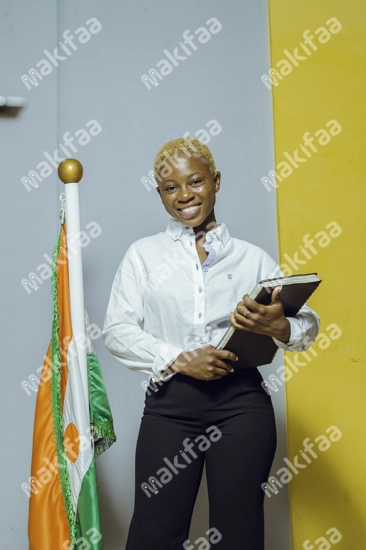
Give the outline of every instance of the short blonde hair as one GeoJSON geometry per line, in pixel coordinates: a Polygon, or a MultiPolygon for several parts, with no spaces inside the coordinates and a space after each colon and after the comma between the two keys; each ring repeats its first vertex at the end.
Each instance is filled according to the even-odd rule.
{"type": "Polygon", "coordinates": [[[168,160],[171,157],[177,152],[181,155],[197,158],[203,160],[207,165],[213,176],[216,171],[216,167],[214,159],[211,152],[207,146],[197,139],[190,137],[185,137],[183,138],[178,138],[167,142],[160,148],[155,158],[154,165],[154,176],[158,186],[159,172],[163,166],[169,167],[168,160]]]}

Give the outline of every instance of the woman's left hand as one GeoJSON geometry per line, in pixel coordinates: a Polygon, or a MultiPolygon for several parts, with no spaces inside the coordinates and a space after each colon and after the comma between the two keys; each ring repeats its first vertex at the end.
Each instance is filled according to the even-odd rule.
{"type": "Polygon", "coordinates": [[[271,304],[267,306],[262,305],[250,298],[248,294],[243,295],[243,300],[239,302],[235,310],[230,315],[230,320],[233,326],[238,329],[267,335],[278,339],[286,343],[290,339],[291,327],[289,321],[284,315],[283,305],[279,296],[282,287],[278,286],[272,291],[271,304]]]}

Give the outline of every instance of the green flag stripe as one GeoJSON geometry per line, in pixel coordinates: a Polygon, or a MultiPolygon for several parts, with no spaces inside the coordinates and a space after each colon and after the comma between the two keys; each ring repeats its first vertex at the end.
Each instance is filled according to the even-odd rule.
{"type": "Polygon", "coordinates": [[[98,492],[95,456],[93,458],[92,463],[83,478],[77,506],[76,543],[76,550],[79,548],[87,548],[91,550],[103,550],[102,530],[101,527],[98,492]]]}
{"type": "Polygon", "coordinates": [[[90,419],[91,428],[94,439],[94,454],[96,457],[105,451],[116,441],[116,437],[113,426],[113,421],[109,402],[98,358],[95,353],[87,354],[88,376],[89,397],[90,419]]]}

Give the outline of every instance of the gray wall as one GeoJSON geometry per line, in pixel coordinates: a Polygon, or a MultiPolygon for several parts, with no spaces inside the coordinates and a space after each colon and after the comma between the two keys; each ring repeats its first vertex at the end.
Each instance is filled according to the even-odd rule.
{"type": "MultiPolygon", "coordinates": [[[[50,277],[40,281],[38,289],[27,292],[20,282],[45,261],[44,254],[50,255],[59,231],[59,196],[63,189],[54,170],[29,192],[20,181],[62,143],[65,131],[73,136],[94,118],[103,129],[85,145],[76,144],[77,152],[70,153],[84,164],[84,178],[80,185],[82,230],[94,220],[103,232],[83,249],[85,300],[91,321],[102,327],[114,273],[130,242],[165,229],[168,217],[155,190],[146,188],[140,180],[151,171],[155,154],[163,143],[189,132],[193,135],[215,118],[223,129],[208,142],[223,178],[216,209],[217,222],[225,221],[232,235],[256,243],[277,258],[275,194],[266,190],[259,180],[274,166],[271,94],[259,78],[269,69],[267,4],[265,0],[193,1],[98,1],[10,0],[1,6],[0,58],[3,75],[0,94],[25,96],[29,105],[15,118],[0,118],[0,142],[3,198],[1,202],[2,301],[3,369],[2,399],[3,439],[2,453],[3,493],[1,512],[0,548],[15,550],[27,547],[28,500],[20,485],[29,478],[36,392],[27,393],[20,384],[41,367],[50,337],[52,305],[50,277]],[[149,91],[140,77],[165,57],[162,50],[177,48],[186,28],[194,31],[216,16],[223,28],[204,45],[195,40],[198,49],[149,91]],[[52,53],[67,28],[73,32],[95,16],[103,28],[83,44],[76,40],[77,48],[64,60],[36,85],[27,88],[20,78],[45,57],[44,48],[52,53]]],[[[98,460],[98,477],[106,550],[120,549],[125,542],[133,504],[134,450],[145,396],[140,383],[147,377],[127,370],[106,351],[101,338],[95,344],[102,367],[113,412],[118,442],[98,460]]],[[[287,488],[266,502],[267,550],[290,549],[287,488]]],[[[207,500],[204,476],[192,520],[191,541],[207,530],[207,500]]],[[[279,440],[274,472],[286,451],[284,396],[281,390],[273,396],[277,419],[279,440]]],[[[260,369],[265,377],[282,363],[280,355],[273,366],[260,369]]],[[[67,156],[59,149],[60,158],[67,156]]]]}

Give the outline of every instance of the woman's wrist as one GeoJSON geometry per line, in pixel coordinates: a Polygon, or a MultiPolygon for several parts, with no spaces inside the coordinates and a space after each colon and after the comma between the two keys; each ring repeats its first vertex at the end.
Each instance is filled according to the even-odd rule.
{"type": "Polygon", "coordinates": [[[277,328],[276,332],[272,336],[285,343],[286,343],[290,340],[291,332],[291,325],[289,321],[286,317],[284,317],[282,322],[281,323],[277,328]]]}
{"type": "Polygon", "coordinates": [[[187,363],[187,358],[186,360],[187,352],[182,352],[176,359],[173,364],[169,367],[173,372],[178,373],[184,374],[185,367],[187,363]]]}

